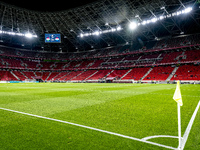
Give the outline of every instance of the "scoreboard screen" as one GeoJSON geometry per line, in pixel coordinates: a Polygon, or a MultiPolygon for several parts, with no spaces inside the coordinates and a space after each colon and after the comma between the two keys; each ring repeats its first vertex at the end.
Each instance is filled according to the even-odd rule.
{"type": "Polygon", "coordinates": [[[45,43],[61,43],[61,35],[59,34],[47,34],[46,32],[45,37],[45,43]]]}

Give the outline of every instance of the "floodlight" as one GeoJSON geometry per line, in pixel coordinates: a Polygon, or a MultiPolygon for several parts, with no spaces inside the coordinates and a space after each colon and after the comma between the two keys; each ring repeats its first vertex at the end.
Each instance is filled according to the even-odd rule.
{"type": "Polygon", "coordinates": [[[136,22],[132,22],[129,24],[129,28],[132,30],[136,29],[138,25],[137,26],[136,22]]]}
{"type": "Polygon", "coordinates": [[[147,19],[146,24],[148,24],[153,21],[150,20],[148,20],[147,19]]]}
{"type": "Polygon", "coordinates": [[[34,35],[28,32],[26,34],[15,32],[10,31],[6,31],[0,30],[0,34],[6,34],[14,36],[16,35],[19,36],[24,36],[28,38],[32,38],[33,37],[37,38],[37,35],[34,35]]]}
{"type": "Polygon", "coordinates": [[[164,6],[159,9],[163,10],[165,9],[165,8],[164,6]]]}
{"type": "Polygon", "coordinates": [[[185,13],[190,13],[188,12],[192,11],[192,7],[189,7],[184,10],[185,13]]]}
{"type": "Polygon", "coordinates": [[[109,31],[110,30],[106,30],[102,31],[102,33],[108,33],[109,31]]]}
{"type": "Polygon", "coordinates": [[[139,15],[135,15],[136,18],[139,18],[139,15]]]}
{"type": "Polygon", "coordinates": [[[85,36],[89,36],[89,33],[85,33],[85,36]]]}
{"type": "Polygon", "coordinates": [[[152,18],[151,21],[152,22],[154,23],[155,22],[159,19],[156,18],[152,18]]]}
{"type": "Polygon", "coordinates": [[[172,14],[168,14],[167,17],[168,18],[172,17],[174,15],[172,14]]]}
{"type": "Polygon", "coordinates": [[[164,16],[160,16],[159,19],[162,20],[164,19],[164,16]]]}
{"type": "Polygon", "coordinates": [[[11,35],[15,35],[15,32],[7,32],[7,34],[11,35]]]}
{"type": "Polygon", "coordinates": [[[24,36],[24,34],[20,33],[16,33],[16,35],[20,36],[24,36]]]}
{"type": "Polygon", "coordinates": [[[32,34],[28,32],[28,33],[25,34],[25,37],[30,38],[34,37],[33,36],[32,34]]]}
{"type": "Polygon", "coordinates": [[[101,33],[98,31],[96,31],[95,30],[94,35],[98,35],[97,36],[101,33]]]}
{"type": "Polygon", "coordinates": [[[147,23],[147,21],[143,21],[142,24],[142,25],[146,25],[147,23]]]}
{"type": "Polygon", "coordinates": [[[80,37],[82,38],[84,36],[81,32],[80,37]]]}
{"type": "Polygon", "coordinates": [[[122,30],[121,26],[119,26],[115,29],[117,29],[117,31],[122,30]]]}
{"type": "Polygon", "coordinates": [[[183,13],[180,11],[179,10],[176,14],[177,16],[183,13]]]}

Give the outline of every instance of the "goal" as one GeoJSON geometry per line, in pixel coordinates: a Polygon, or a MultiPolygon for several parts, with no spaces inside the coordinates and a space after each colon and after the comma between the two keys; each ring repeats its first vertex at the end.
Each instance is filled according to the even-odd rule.
{"type": "Polygon", "coordinates": [[[36,79],[25,79],[25,83],[35,83],[36,81],[36,79]]]}

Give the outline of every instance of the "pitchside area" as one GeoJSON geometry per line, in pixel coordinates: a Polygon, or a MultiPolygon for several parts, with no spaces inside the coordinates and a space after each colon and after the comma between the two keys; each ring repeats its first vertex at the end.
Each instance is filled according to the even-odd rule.
{"type": "MultiPolygon", "coordinates": [[[[105,131],[139,139],[155,135],[165,135],[178,136],[177,113],[177,103],[172,99],[176,86],[175,84],[113,84],[107,84],[51,83],[26,83],[22,84],[0,84],[0,118],[0,150],[15,149],[44,149],[48,150],[63,149],[99,149],[118,149],[123,150],[128,149],[151,150],[166,149],[162,147],[112,134],[106,133],[101,131],[105,131]],[[59,120],[53,120],[48,118],[53,118],[59,120]],[[74,125],[68,123],[76,123],[74,125]],[[84,125],[83,127],[76,125],[84,125]],[[84,128],[86,126],[92,128],[84,128]],[[99,131],[92,129],[100,129],[99,131]]],[[[196,107],[200,99],[200,85],[181,85],[181,89],[183,104],[181,109],[182,136],[186,129],[196,107]]],[[[200,149],[200,112],[198,112],[195,119],[184,149],[191,150],[196,150],[200,149]]],[[[173,147],[178,147],[178,138],[158,138],[150,139],[149,141],[173,147]]]]}

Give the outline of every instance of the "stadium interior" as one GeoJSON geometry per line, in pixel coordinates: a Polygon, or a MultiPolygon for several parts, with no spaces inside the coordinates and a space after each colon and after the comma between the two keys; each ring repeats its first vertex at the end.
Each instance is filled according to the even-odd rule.
{"type": "Polygon", "coordinates": [[[45,12],[29,10],[4,3],[0,3],[0,19],[1,23],[0,28],[0,81],[6,82],[11,81],[26,81],[55,82],[110,82],[121,83],[144,82],[172,82],[175,80],[180,80],[184,82],[200,82],[200,9],[198,1],[190,0],[175,1],[173,0],[134,1],[126,0],[106,0],[102,1],[98,1],[65,11],[45,12]],[[45,42],[45,33],[57,33],[61,35],[61,43],[49,43],[45,42]]]}

